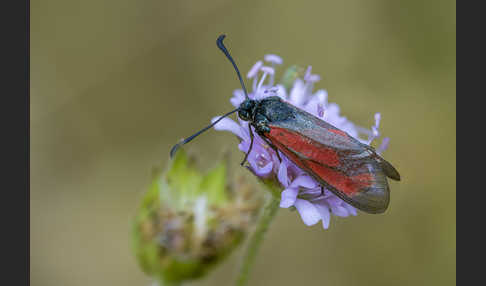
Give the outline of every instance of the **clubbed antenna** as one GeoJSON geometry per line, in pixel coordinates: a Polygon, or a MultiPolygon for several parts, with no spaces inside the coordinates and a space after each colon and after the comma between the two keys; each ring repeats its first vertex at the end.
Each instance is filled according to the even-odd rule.
{"type": "MultiPolygon", "coordinates": [[[[216,121],[190,136],[185,139],[183,139],[178,143],[172,147],[170,153],[170,157],[172,158],[180,147],[188,143],[192,140],[199,135],[212,127],[224,118],[230,115],[239,110],[239,108],[231,111],[220,117],[216,121]]],[[[229,52],[224,45],[223,42],[225,36],[224,34],[219,36],[216,43],[218,47],[226,56],[233,65],[239,79],[244,92],[246,98],[249,99],[244,83],[237,66],[229,52]]]]}
{"type": "Polygon", "coordinates": [[[226,47],[224,46],[223,41],[226,36],[226,35],[223,34],[219,36],[216,42],[218,47],[225,55],[228,59],[233,65],[239,79],[246,98],[248,99],[249,98],[247,92],[247,91],[242,78],[240,74],[239,70],[236,64],[226,47]]]}
{"type": "Polygon", "coordinates": [[[239,108],[236,109],[231,111],[227,113],[219,118],[214,122],[208,126],[207,126],[194,134],[185,139],[183,139],[178,143],[171,148],[170,154],[170,158],[174,158],[173,157],[178,149],[183,145],[191,141],[196,137],[205,131],[209,129],[219,122],[219,121],[235,112],[239,110],[239,108]]]}

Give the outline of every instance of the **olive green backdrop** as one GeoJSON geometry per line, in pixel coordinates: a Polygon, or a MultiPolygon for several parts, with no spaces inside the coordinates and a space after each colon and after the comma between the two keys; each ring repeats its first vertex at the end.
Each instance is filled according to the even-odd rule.
{"type": "MultiPolygon", "coordinates": [[[[390,148],[383,155],[401,171],[402,182],[391,182],[392,193],[389,211],[382,215],[360,214],[353,218],[332,218],[330,230],[323,230],[320,224],[307,228],[296,213],[282,208],[271,227],[250,280],[251,285],[455,285],[456,268],[456,102],[456,22],[454,1],[391,1],[385,0],[349,1],[209,1],[44,0],[31,2],[31,213],[30,263],[31,285],[136,285],[147,286],[151,281],[139,270],[130,248],[131,221],[142,194],[149,183],[151,166],[166,165],[170,145],[205,125],[214,116],[230,110],[229,97],[239,85],[231,66],[216,48],[215,41],[219,33],[228,33],[226,42],[244,73],[267,52],[282,56],[285,64],[313,65],[313,71],[323,77],[316,87],[328,89],[330,102],[338,102],[347,118],[364,126],[372,126],[374,112],[382,112],[382,134],[391,137],[390,148]]],[[[246,172],[237,165],[242,158],[232,134],[210,131],[186,147],[201,155],[201,167],[211,166],[224,149],[232,151],[233,172],[246,172]]],[[[202,281],[201,285],[228,285],[233,282],[242,248],[202,281]]]]}

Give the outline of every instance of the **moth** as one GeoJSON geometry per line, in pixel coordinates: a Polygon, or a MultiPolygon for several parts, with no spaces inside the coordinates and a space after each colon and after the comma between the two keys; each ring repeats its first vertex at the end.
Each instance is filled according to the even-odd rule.
{"type": "Polygon", "coordinates": [[[236,63],[233,59],[223,43],[225,35],[220,35],[217,40],[217,45],[233,65],[239,79],[245,95],[245,99],[238,108],[227,113],[211,124],[175,145],[170,152],[172,158],[179,147],[189,142],[200,134],[213,126],[225,117],[237,112],[241,119],[249,122],[249,130],[251,138],[250,148],[241,164],[243,165],[252,149],[254,136],[251,125],[255,131],[268,145],[274,149],[279,157],[279,151],[317,181],[324,187],[349,204],[367,213],[382,213],[387,209],[390,199],[390,190],[387,178],[399,181],[400,176],[397,170],[376,152],[374,148],[362,143],[350,135],[313,115],[286,102],[277,96],[272,96],[259,100],[250,99],[236,63]]]}

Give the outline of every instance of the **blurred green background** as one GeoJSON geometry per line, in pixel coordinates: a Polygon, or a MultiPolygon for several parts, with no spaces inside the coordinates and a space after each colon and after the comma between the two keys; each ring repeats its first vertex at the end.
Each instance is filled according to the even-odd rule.
{"type": "MultiPolygon", "coordinates": [[[[354,218],[332,218],[330,230],[323,230],[320,224],[306,228],[297,213],[282,209],[271,227],[250,280],[251,285],[455,285],[456,273],[456,91],[456,32],[455,1],[394,1],[380,0],[358,1],[207,1],[46,0],[31,2],[31,240],[31,285],[149,285],[151,280],[141,272],[130,249],[132,219],[141,197],[149,184],[152,165],[166,165],[171,144],[207,124],[211,118],[231,109],[229,98],[239,84],[230,65],[215,46],[216,37],[223,32],[228,35],[226,42],[244,73],[268,52],[283,56],[285,67],[292,64],[313,65],[313,72],[323,76],[316,88],[328,89],[330,101],[338,103],[347,117],[359,125],[372,126],[374,112],[382,113],[381,133],[391,138],[391,145],[384,155],[402,174],[402,182],[391,182],[392,193],[390,209],[383,215],[360,214],[354,218]]],[[[233,172],[246,173],[238,164],[244,154],[236,150],[236,139],[228,133],[211,131],[186,147],[201,154],[200,166],[209,167],[224,149],[232,152],[233,172]]],[[[241,253],[241,249],[203,280],[201,285],[227,285],[233,282],[241,253]]]]}

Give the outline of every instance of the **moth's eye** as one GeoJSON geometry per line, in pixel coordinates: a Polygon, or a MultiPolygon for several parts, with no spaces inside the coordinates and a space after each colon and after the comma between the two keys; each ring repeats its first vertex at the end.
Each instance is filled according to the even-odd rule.
{"type": "Polygon", "coordinates": [[[253,102],[255,101],[249,100],[245,100],[242,104],[242,109],[245,110],[249,110],[253,108],[255,103],[253,102]]]}
{"type": "Polygon", "coordinates": [[[244,110],[240,110],[238,114],[241,119],[245,120],[249,120],[249,114],[248,112],[244,110]]]}

